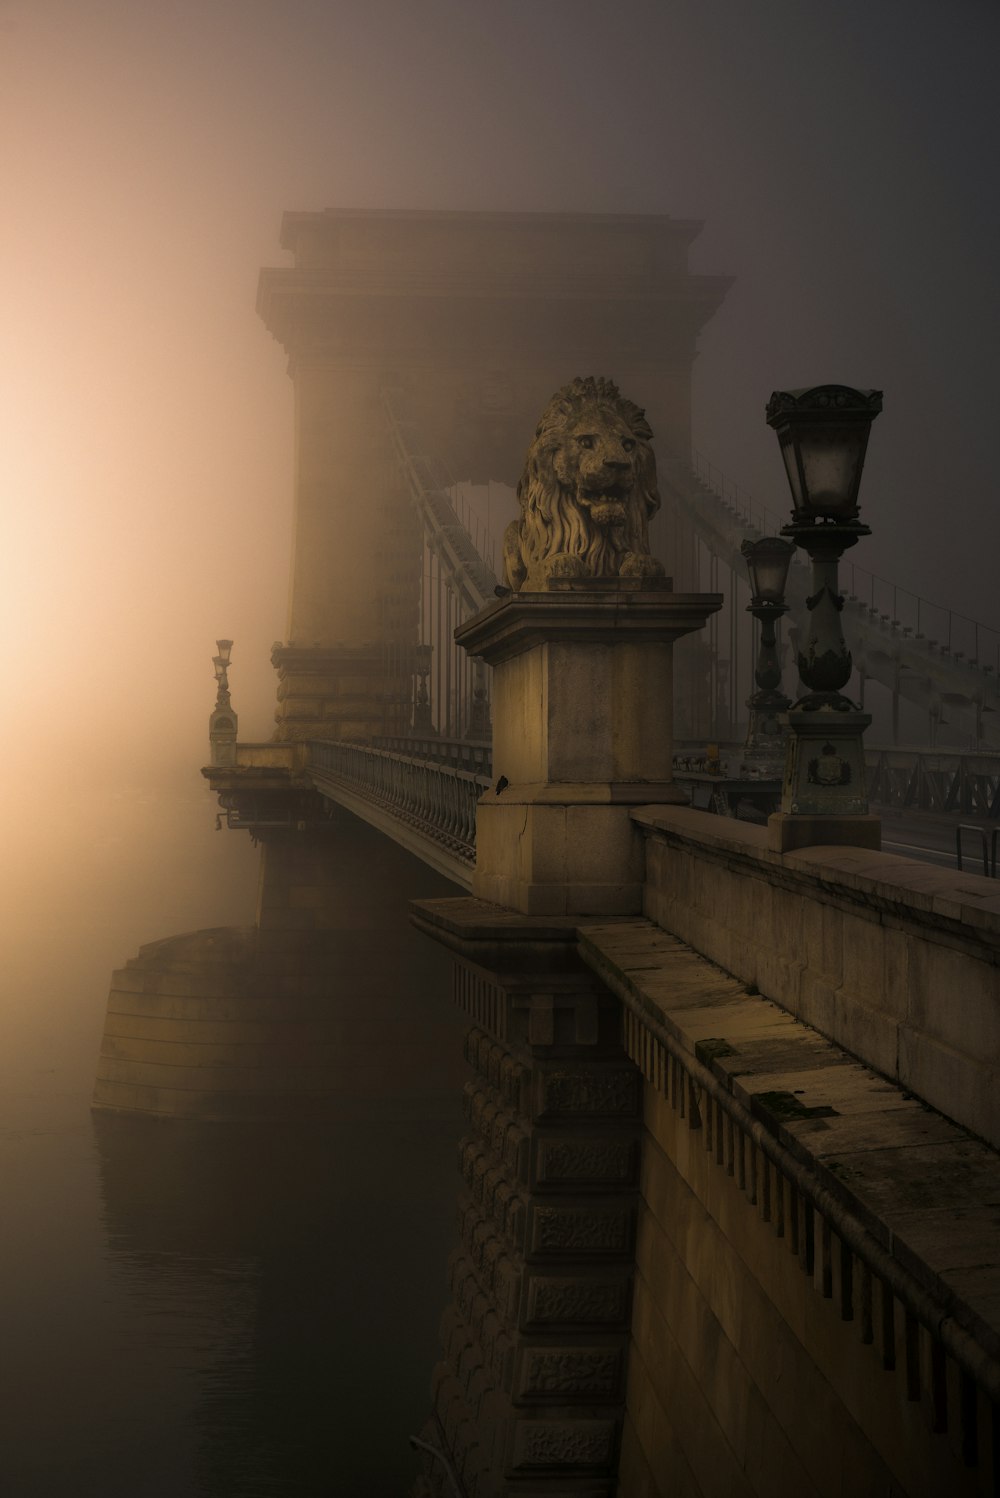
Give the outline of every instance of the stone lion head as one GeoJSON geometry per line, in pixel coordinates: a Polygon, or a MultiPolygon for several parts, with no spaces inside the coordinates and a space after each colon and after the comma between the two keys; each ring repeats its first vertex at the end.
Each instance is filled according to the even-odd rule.
{"type": "Polygon", "coordinates": [[[660,506],[650,429],[643,410],[620,394],[614,383],[601,377],[576,378],[552,397],[537,426],[517,492],[522,515],[506,529],[504,548],[506,585],[516,591],[543,591],[549,577],[663,576],[663,567],[649,554],[648,523],[660,506]]]}

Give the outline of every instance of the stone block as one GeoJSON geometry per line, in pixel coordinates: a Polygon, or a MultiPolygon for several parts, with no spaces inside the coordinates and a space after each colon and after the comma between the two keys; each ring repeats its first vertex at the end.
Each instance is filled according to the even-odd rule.
{"type": "Polygon", "coordinates": [[[1000,968],[986,961],[977,961],[964,951],[938,944],[910,940],[907,1025],[939,1040],[952,1049],[975,1058],[1000,1057],[1000,968]]]}
{"type": "Polygon", "coordinates": [[[531,1202],[528,1212],[527,1249],[529,1254],[541,1257],[557,1255],[604,1256],[616,1257],[630,1253],[634,1232],[634,1209],[630,1202],[591,1198],[582,1203],[553,1205],[531,1202]]]}
{"type": "Polygon", "coordinates": [[[620,1064],[590,1065],[581,1062],[576,1065],[558,1064],[539,1069],[536,1073],[536,1117],[540,1120],[564,1118],[593,1118],[635,1120],[640,1113],[641,1079],[633,1066],[620,1064]]]}
{"type": "Polygon", "coordinates": [[[635,1142],[630,1139],[615,1140],[601,1136],[567,1137],[535,1139],[533,1183],[539,1187],[606,1190],[635,1184],[637,1179],[638,1153],[635,1142]]]}
{"type": "Polygon", "coordinates": [[[483,798],[477,812],[477,861],[472,890],[477,897],[529,914],[637,914],[642,900],[642,846],[629,819],[627,806],[562,803],[539,804],[519,798],[524,794],[512,785],[495,799],[483,798]]]}
{"type": "Polygon", "coordinates": [[[631,1417],[627,1412],[623,1423],[618,1476],[618,1492],[631,1498],[664,1498],[664,1491],[659,1485],[647,1460],[631,1417]]]}
{"type": "Polygon", "coordinates": [[[776,950],[788,947],[800,951],[804,967],[818,978],[823,978],[832,987],[836,988],[843,979],[844,945],[842,912],[823,903],[807,899],[797,892],[782,891],[781,914],[788,918],[794,912],[800,926],[797,932],[787,924],[774,932],[776,950]]]}
{"type": "Polygon", "coordinates": [[[605,1404],[617,1404],[624,1393],[624,1352],[620,1339],[605,1345],[591,1345],[575,1341],[569,1345],[532,1340],[522,1344],[516,1355],[513,1393],[516,1402],[528,1404],[595,1402],[605,1404]]]}
{"type": "Polygon", "coordinates": [[[512,1473],[525,1474],[535,1471],[584,1470],[611,1472],[617,1446],[617,1422],[607,1419],[588,1419],[532,1420],[521,1418],[515,1422],[510,1460],[512,1473]]]}
{"type": "MultiPolygon", "coordinates": [[[[642,1458],[642,1465],[654,1475],[655,1486],[653,1490],[655,1498],[674,1498],[678,1495],[694,1498],[709,1498],[700,1491],[674,1422],[675,1411],[663,1407],[652,1386],[635,1344],[630,1349],[627,1382],[627,1417],[634,1429],[636,1443],[642,1458]]],[[[625,1498],[626,1488],[619,1486],[620,1498],[625,1498]]],[[[623,1460],[622,1473],[626,1470],[623,1460]]]]}
{"type": "Polygon", "coordinates": [[[328,884],[298,884],[290,887],[287,892],[287,898],[288,906],[293,909],[310,910],[318,910],[324,907],[330,901],[335,899],[336,892],[330,888],[328,884]]]}
{"type": "Polygon", "coordinates": [[[530,1273],[527,1281],[524,1311],[524,1328],[535,1330],[559,1325],[568,1326],[586,1325],[622,1329],[626,1326],[630,1303],[630,1285],[629,1270],[616,1273],[591,1271],[587,1274],[567,1272],[556,1274],[530,1273]]]}
{"type": "Polygon", "coordinates": [[[841,845],[876,850],[881,848],[881,819],[874,815],[817,816],[778,812],[771,814],[768,820],[769,846],[773,852],[788,853],[806,847],[841,845]]]}
{"type": "Polygon", "coordinates": [[[971,1057],[933,1040],[907,1024],[899,1028],[898,1045],[898,1076],[902,1084],[950,1117],[961,1113],[963,1123],[979,1136],[996,1144],[1000,1142],[1000,1090],[997,1086],[996,1068],[991,1060],[971,1057]]]}

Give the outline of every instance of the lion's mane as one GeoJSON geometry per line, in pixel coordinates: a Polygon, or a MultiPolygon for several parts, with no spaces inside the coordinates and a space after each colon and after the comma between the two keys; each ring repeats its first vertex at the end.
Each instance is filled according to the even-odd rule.
{"type": "Polygon", "coordinates": [[[652,433],[642,408],[621,395],[615,383],[602,377],[576,378],[553,396],[538,422],[517,490],[521,518],[509,526],[505,542],[505,581],[518,591],[526,579],[531,587],[546,560],[557,556],[579,559],[579,575],[604,577],[631,573],[662,574],[662,567],[649,556],[648,523],[659,508],[655,459],[651,445],[652,433]],[[558,476],[556,458],[567,443],[570,429],[590,406],[609,411],[622,421],[635,441],[633,452],[633,482],[624,504],[624,522],[603,527],[558,476]]]}

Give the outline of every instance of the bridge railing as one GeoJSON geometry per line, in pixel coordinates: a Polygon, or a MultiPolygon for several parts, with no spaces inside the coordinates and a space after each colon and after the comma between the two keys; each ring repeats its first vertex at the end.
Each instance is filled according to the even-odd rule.
{"type": "Polygon", "coordinates": [[[868,801],[880,806],[945,814],[959,814],[990,819],[1000,818],[1000,756],[993,754],[874,748],[865,753],[868,801]]]}
{"type": "MultiPolygon", "coordinates": [[[[399,822],[403,822],[472,867],[475,861],[476,802],[491,783],[487,775],[451,765],[365,744],[337,741],[310,741],[310,772],[319,789],[335,791],[338,784],[399,822]]],[[[412,750],[412,741],[405,741],[412,750]]]]}
{"type": "Polygon", "coordinates": [[[492,759],[492,743],[488,741],[426,736],[407,735],[403,736],[379,736],[374,741],[374,747],[421,760],[449,766],[484,777],[487,785],[491,779],[492,759]]]}

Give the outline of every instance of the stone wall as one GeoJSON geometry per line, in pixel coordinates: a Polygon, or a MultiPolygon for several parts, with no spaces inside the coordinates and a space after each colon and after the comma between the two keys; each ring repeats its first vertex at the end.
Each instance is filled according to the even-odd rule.
{"type": "Polygon", "coordinates": [[[625,1046],[646,1080],[630,1350],[616,1498],[840,1498],[846,1494],[916,1498],[993,1493],[996,1479],[996,1403],[1000,1389],[1000,1242],[996,1231],[1000,1170],[997,1154],[660,929],[638,919],[579,929],[582,956],[623,1002],[625,1046]]]}
{"type": "Polygon", "coordinates": [[[940,869],[891,854],[856,848],[810,848],[783,855],[768,851],[766,829],[685,808],[648,807],[635,816],[647,833],[646,915],[736,977],[995,1146],[1000,1144],[1000,886],[981,876],[940,869]]]}

